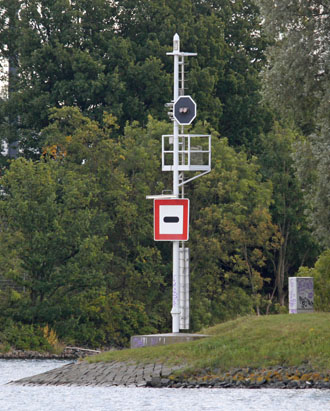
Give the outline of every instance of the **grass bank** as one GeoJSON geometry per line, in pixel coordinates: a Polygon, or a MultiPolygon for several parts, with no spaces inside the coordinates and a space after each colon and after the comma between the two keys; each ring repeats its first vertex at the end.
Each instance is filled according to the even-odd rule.
{"type": "Polygon", "coordinates": [[[88,362],[130,361],[146,363],[151,362],[158,362],[171,364],[184,365],[186,370],[193,372],[210,369],[218,369],[220,373],[236,368],[267,368],[276,366],[291,367],[297,367],[306,366],[321,372],[330,370],[330,313],[312,313],[314,314],[284,315],[278,315],[257,317],[253,316],[239,318],[235,320],[220,324],[201,331],[211,337],[188,343],[183,343],[165,346],[152,347],[109,352],[88,358],[88,362]]]}

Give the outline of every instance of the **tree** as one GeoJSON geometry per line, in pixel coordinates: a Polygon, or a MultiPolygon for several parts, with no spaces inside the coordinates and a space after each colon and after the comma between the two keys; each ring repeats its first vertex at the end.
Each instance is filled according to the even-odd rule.
{"type": "Polygon", "coordinates": [[[270,280],[261,272],[267,260],[267,253],[278,246],[276,227],[272,224],[269,209],[272,191],[271,182],[261,182],[262,177],[255,158],[249,161],[243,152],[237,153],[228,144],[226,139],[213,139],[212,163],[212,172],[195,183],[189,197],[193,199],[191,212],[192,228],[191,232],[192,278],[192,294],[196,295],[193,316],[195,322],[213,323],[241,313],[250,313],[254,309],[258,314],[262,311],[265,304],[263,300],[263,285],[270,280]]]}
{"type": "Polygon", "coordinates": [[[105,294],[99,302],[95,320],[108,336],[107,340],[125,344],[130,336],[137,332],[154,332],[161,328],[167,327],[166,322],[169,312],[165,314],[164,305],[166,305],[168,264],[164,263],[160,252],[154,245],[152,237],[152,205],[145,198],[155,186],[155,193],[162,189],[157,168],[160,172],[160,148],[159,139],[162,132],[168,133],[168,126],[150,119],[147,129],[142,129],[137,123],[126,127],[123,136],[112,137],[118,127],[113,115],[105,115],[102,126],[86,117],[77,109],[65,108],[53,111],[50,126],[43,131],[47,147],[56,148],[56,153],[65,152],[66,167],[72,168],[87,177],[95,179],[98,189],[94,196],[94,201],[98,209],[107,216],[106,234],[108,239],[104,245],[105,251],[112,256],[110,264],[104,268],[105,284],[105,294]]]}
{"type": "Polygon", "coordinates": [[[105,284],[103,270],[110,256],[103,251],[103,246],[106,239],[105,229],[107,222],[100,211],[92,207],[94,187],[94,181],[72,171],[63,169],[60,161],[42,161],[36,162],[20,159],[13,162],[9,170],[1,180],[2,190],[0,211],[1,215],[1,231],[0,235],[1,251],[1,270],[3,275],[25,290],[18,301],[9,301],[8,311],[18,320],[34,323],[54,323],[63,321],[71,316],[79,316],[82,301],[90,301],[94,299],[105,284]],[[65,306],[65,301],[70,301],[70,308],[65,306]]]}
{"type": "Polygon", "coordinates": [[[317,114],[326,92],[329,79],[329,74],[327,69],[329,44],[329,5],[317,0],[285,1],[259,0],[261,11],[265,19],[265,27],[271,37],[274,41],[274,45],[268,48],[267,55],[269,64],[265,72],[265,90],[267,98],[286,119],[289,114],[306,135],[314,131],[317,123],[317,114]]]}
{"type": "Polygon", "coordinates": [[[271,298],[277,294],[279,303],[284,306],[285,302],[287,278],[294,275],[300,266],[306,264],[311,265],[316,257],[319,250],[313,240],[306,220],[305,207],[301,185],[295,174],[294,162],[292,157],[294,146],[299,140],[300,136],[295,132],[287,128],[281,127],[279,123],[275,123],[272,131],[263,137],[260,149],[259,162],[261,166],[261,172],[266,180],[271,181],[273,186],[273,197],[270,209],[273,223],[277,225],[280,235],[279,248],[274,248],[269,256],[272,266],[266,268],[274,272],[273,290],[270,292],[271,298]]]}
{"type": "MultiPolygon", "coordinates": [[[[324,125],[318,134],[314,133],[303,141],[297,143],[294,155],[297,173],[304,191],[307,208],[307,213],[310,225],[316,238],[323,247],[330,247],[330,186],[329,182],[330,176],[330,145],[329,141],[330,131],[330,121],[328,126],[324,125]]],[[[324,123],[329,122],[326,119],[324,123]]]]}
{"type": "MultiPolygon", "coordinates": [[[[1,179],[3,189],[0,205],[0,219],[2,230],[0,234],[1,273],[11,280],[14,286],[1,305],[3,314],[25,324],[49,325],[66,341],[96,346],[114,344],[125,345],[132,334],[169,330],[170,322],[171,286],[172,282],[171,247],[169,243],[153,243],[152,204],[145,199],[146,194],[159,193],[171,186],[171,175],[160,175],[160,135],[169,133],[169,122],[160,122],[150,117],[146,129],[135,123],[127,126],[121,136],[115,117],[106,113],[101,124],[85,116],[76,108],[66,107],[52,110],[49,126],[43,130],[41,136],[44,146],[42,158],[36,161],[21,159],[14,161],[1,179]],[[25,290],[14,291],[16,286],[24,286],[25,290]]],[[[271,183],[263,182],[255,159],[248,160],[245,154],[236,152],[228,146],[227,140],[214,138],[213,170],[209,176],[197,181],[187,189],[192,200],[192,223],[191,238],[192,260],[192,301],[196,301],[192,308],[194,329],[242,313],[264,311],[263,285],[267,278],[263,273],[268,251],[277,246],[277,235],[268,211],[271,197],[271,183]]],[[[194,131],[201,132],[203,128],[200,123],[194,131]]]]}
{"type": "Polygon", "coordinates": [[[329,228],[329,200],[330,196],[329,159],[330,150],[329,139],[329,87],[330,81],[329,68],[329,34],[330,30],[329,21],[329,5],[320,1],[281,1],[259,0],[266,27],[270,35],[274,40],[274,45],[267,50],[268,66],[264,73],[264,79],[265,97],[285,120],[294,122],[294,126],[300,128],[306,137],[306,141],[298,144],[296,148],[295,158],[299,176],[306,195],[306,200],[309,210],[310,221],[317,237],[323,245],[329,246],[330,233],[329,228]]]}
{"type": "MultiPolygon", "coordinates": [[[[190,93],[198,104],[198,115],[200,120],[206,120],[223,136],[227,136],[232,145],[244,145],[250,149],[256,142],[261,130],[268,130],[271,120],[269,112],[260,105],[259,84],[258,74],[263,66],[266,41],[259,16],[259,10],[251,1],[241,0],[236,2],[228,1],[194,1],[186,0],[179,3],[173,0],[169,1],[142,0],[137,7],[136,2],[125,0],[117,3],[118,29],[123,38],[132,40],[132,50],[138,61],[151,54],[157,57],[162,63],[167,72],[172,72],[172,61],[165,55],[172,47],[172,39],[175,32],[179,34],[183,50],[198,52],[198,56],[191,59],[187,84],[190,93]]],[[[171,93],[167,88],[167,98],[165,102],[170,101],[171,93]]]]}
{"type": "Polygon", "coordinates": [[[0,105],[0,122],[2,126],[2,139],[8,139],[9,131],[8,117],[19,118],[15,131],[25,155],[37,159],[41,151],[40,130],[48,125],[49,109],[53,107],[76,106],[86,115],[101,122],[105,111],[109,112],[116,116],[122,132],[127,121],[139,121],[141,125],[146,126],[149,114],[158,119],[164,119],[166,115],[164,104],[172,99],[171,83],[172,59],[165,54],[170,50],[174,32],[179,32],[184,50],[198,51],[198,57],[192,60],[188,79],[189,91],[199,104],[199,119],[208,121],[235,145],[243,144],[251,148],[261,132],[269,128],[270,117],[267,111],[259,105],[259,84],[258,73],[263,65],[265,41],[259,19],[258,9],[249,1],[243,0],[237,2],[221,1],[194,2],[190,0],[161,2],[153,0],[112,2],[108,0],[87,1],[49,0],[0,0],[0,49],[4,56],[15,55],[18,78],[9,100],[3,100],[0,105]],[[14,32],[8,25],[9,14],[15,27],[14,32]],[[10,12],[15,5],[15,13],[10,12]]]}
{"type": "Polygon", "coordinates": [[[42,159],[37,161],[19,159],[13,162],[1,180],[3,190],[0,205],[1,236],[1,274],[12,281],[13,289],[2,304],[2,312],[18,321],[30,324],[51,325],[60,337],[68,341],[96,346],[114,344],[125,345],[132,334],[139,332],[155,332],[160,327],[166,327],[166,318],[163,314],[166,294],[165,269],[160,253],[154,246],[152,238],[152,219],[151,204],[146,204],[145,195],[152,180],[157,184],[157,173],[153,177],[155,162],[159,165],[159,156],[152,155],[153,150],[159,151],[158,141],[149,137],[159,131],[157,123],[151,123],[147,134],[137,126],[128,127],[125,137],[118,140],[110,137],[116,126],[113,116],[107,116],[104,120],[105,127],[83,116],[78,109],[64,108],[53,112],[50,126],[42,132],[46,143],[42,159]],[[17,286],[21,292],[17,295],[17,286]]]}
{"type": "MultiPolygon", "coordinates": [[[[37,159],[40,152],[39,131],[48,124],[49,108],[54,106],[75,105],[86,111],[95,111],[100,101],[104,102],[104,92],[110,88],[120,90],[116,72],[104,74],[104,55],[107,51],[104,46],[111,41],[113,30],[113,9],[107,0],[81,1],[58,0],[50,2],[46,0],[9,1],[4,0],[0,2],[1,17],[0,22],[0,47],[3,57],[16,56],[17,80],[9,100],[2,102],[2,124],[6,126],[5,120],[9,115],[19,117],[18,131],[21,148],[27,150],[26,155],[32,155],[37,150],[37,159]],[[15,5],[14,17],[12,10],[15,5]],[[14,24],[15,30],[10,29],[14,24]]],[[[113,91],[111,108],[115,115],[120,104],[113,91]]],[[[3,133],[6,138],[8,128],[4,127],[3,133]]]]}
{"type": "Polygon", "coordinates": [[[314,278],[314,288],[315,292],[314,297],[315,309],[322,311],[330,311],[330,250],[328,249],[321,254],[315,264],[313,268],[304,267],[300,267],[298,274],[298,276],[308,277],[311,276],[314,278]]]}

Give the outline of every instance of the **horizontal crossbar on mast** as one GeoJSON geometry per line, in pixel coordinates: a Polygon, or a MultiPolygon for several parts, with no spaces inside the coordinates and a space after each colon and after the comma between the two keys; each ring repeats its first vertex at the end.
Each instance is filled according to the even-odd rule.
{"type": "Polygon", "coordinates": [[[177,196],[172,194],[162,194],[158,195],[148,195],[147,194],[146,199],[173,199],[177,198],[177,196]]]}

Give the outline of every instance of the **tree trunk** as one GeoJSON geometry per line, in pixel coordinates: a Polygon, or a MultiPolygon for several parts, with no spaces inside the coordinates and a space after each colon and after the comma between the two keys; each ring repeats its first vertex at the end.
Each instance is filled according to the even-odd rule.
{"type": "Polygon", "coordinates": [[[283,241],[281,245],[279,250],[277,266],[276,271],[276,284],[278,292],[278,299],[281,306],[285,306],[285,297],[284,288],[286,260],[287,254],[287,249],[289,234],[289,229],[287,228],[282,234],[283,241]]]}
{"type": "MultiPolygon", "coordinates": [[[[247,252],[247,248],[245,244],[244,246],[244,254],[246,262],[248,268],[248,272],[250,280],[252,292],[253,296],[256,296],[256,293],[253,281],[253,275],[251,267],[249,263],[248,255],[247,252]]],[[[256,312],[257,316],[260,316],[260,308],[258,304],[256,302],[256,312]]]]}

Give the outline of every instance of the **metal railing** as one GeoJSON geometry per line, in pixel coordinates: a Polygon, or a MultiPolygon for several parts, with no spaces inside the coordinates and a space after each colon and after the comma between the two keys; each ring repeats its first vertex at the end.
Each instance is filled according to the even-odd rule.
{"type": "MultiPolygon", "coordinates": [[[[211,169],[211,135],[193,134],[179,134],[179,151],[178,149],[179,160],[178,171],[198,171],[209,172],[211,169]]],[[[173,157],[174,153],[173,142],[173,135],[162,135],[162,171],[173,171],[173,157]]]]}

